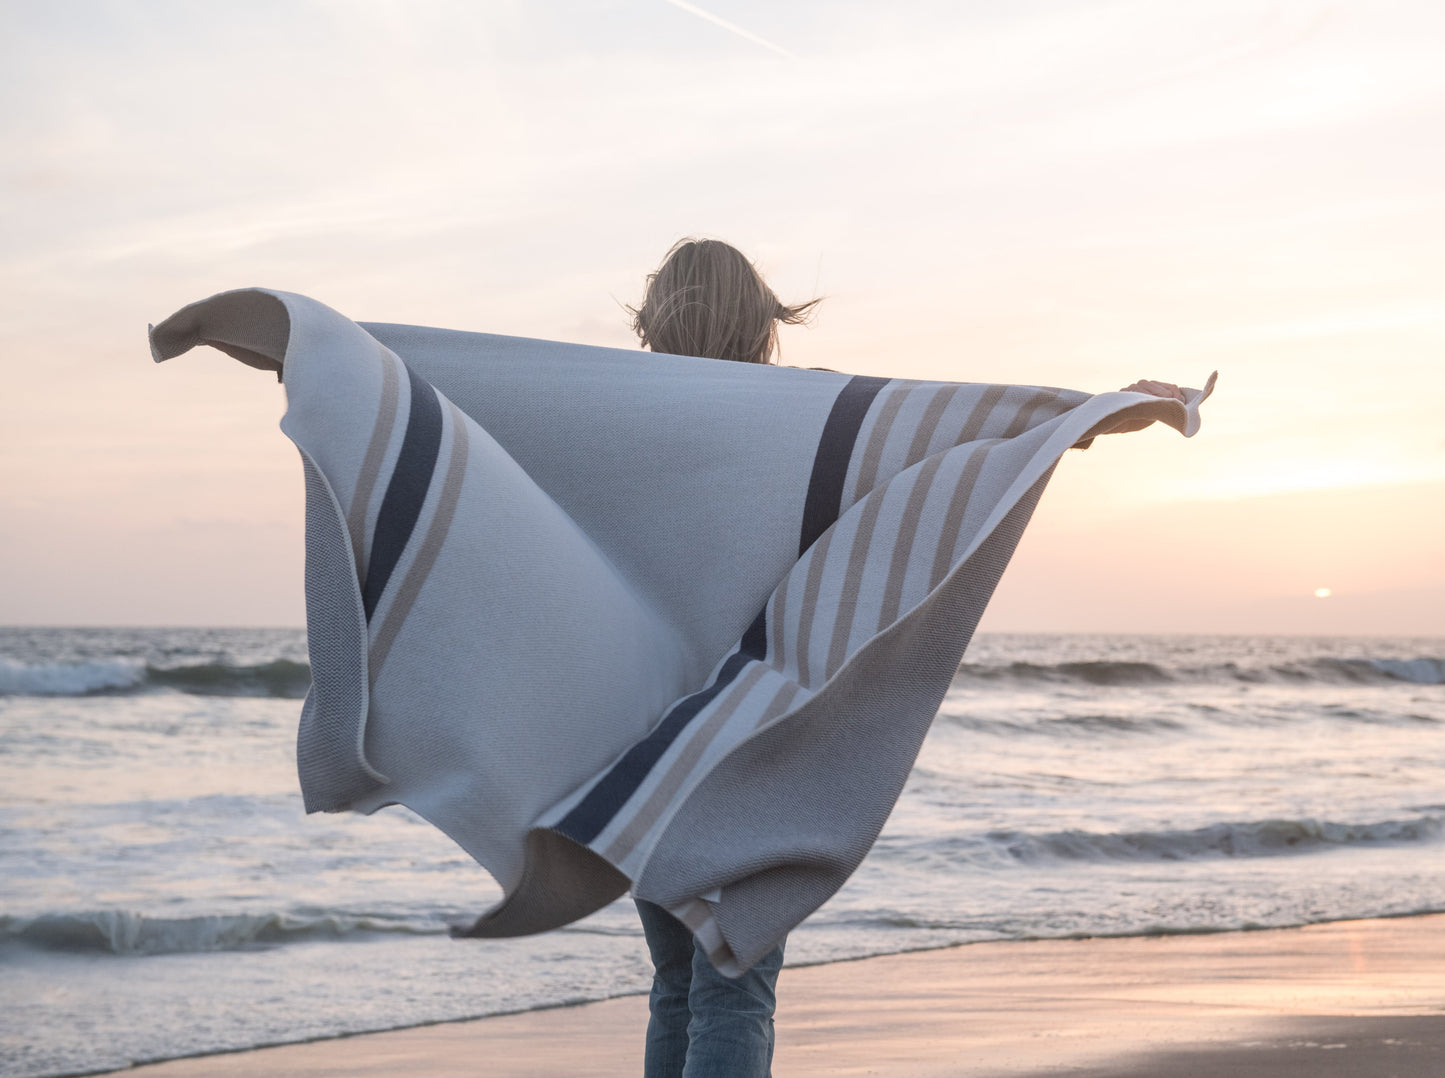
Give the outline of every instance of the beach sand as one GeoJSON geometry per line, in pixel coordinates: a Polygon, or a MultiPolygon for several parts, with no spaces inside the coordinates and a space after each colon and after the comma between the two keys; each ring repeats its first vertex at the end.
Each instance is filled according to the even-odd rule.
{"type": "MultiPolygon", "coordinates": [[[[990,943],[785,970],[779,984],[779,1018],[774,1073],[783,1078],[879,1075],[966,1078],[1067,1074],[1079,1078],[1288,1078],[1323,1075],[1356,1078],[1439,1078],[1445,1074],[1445,915],[1335,923],[1294,929],[1184,936],[990,943]]],[[[135,1078],[357,1078],[424,1075],[428,1078],[640,1075],[646,998],[628,997],[579,1006],[168,1062],[125,1071],[135,1078]]]]}

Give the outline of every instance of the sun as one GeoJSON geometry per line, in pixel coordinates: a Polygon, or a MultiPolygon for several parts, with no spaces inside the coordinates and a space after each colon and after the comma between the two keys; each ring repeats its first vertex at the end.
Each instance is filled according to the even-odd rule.
{"type": "Polygon", "coordinates": [[[1319,587],[1314,590],[1314,597],[1321,599],[1326,599],[1332,596],[1332,590],[1327,587],[1319,587]]]}

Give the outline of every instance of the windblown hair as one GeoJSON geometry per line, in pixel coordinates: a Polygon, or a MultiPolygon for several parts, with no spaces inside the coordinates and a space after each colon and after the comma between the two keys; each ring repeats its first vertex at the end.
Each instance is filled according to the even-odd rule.
{"type": "Polygon", "coordinates": [[[791,307],[781,303],[749,260],[733,246],[718,240],[685,238],[672,247],[658,270],[648,276],[642,305],[627,308],[633,317],[632,326],[644,346],[656,352],[768,364],[776,346],[778,324],[799,324],[805,322],[820,298],[791,307]]]}

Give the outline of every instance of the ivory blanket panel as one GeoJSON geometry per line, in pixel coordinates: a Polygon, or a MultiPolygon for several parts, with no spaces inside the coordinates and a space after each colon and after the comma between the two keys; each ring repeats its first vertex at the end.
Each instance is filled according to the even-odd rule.
{"type": "Polygon", "coordinates": [[[1154,418],[1192,436],[1213,380],[1182,403],[1134,394],[874,378],[409,326],[357,323],[306,297],[251,288],[192,304],[151,330],[157,362],[206,342],[283,379],[288,403],[281,427],[301,451],[307,493],[306,602],[313,681],[298,727],[298,765],[307,811],[408,806],[449,835],[500,881],[505,898],[463,933],[489,937],[543,931],[583,916],[628,891],[667,907],[690,926],[723,972],[743,971],[834,892],[861,861],[886,820],[977,622],[1060,455],[1128,418],[1154,418]]]}

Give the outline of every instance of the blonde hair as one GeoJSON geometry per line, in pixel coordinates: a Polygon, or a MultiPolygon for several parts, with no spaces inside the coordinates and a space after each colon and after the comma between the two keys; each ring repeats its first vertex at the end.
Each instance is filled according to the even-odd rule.
{"type": "Polygon", "coordinates": [[[626,308],[632,316],[632,326],[643,346],[658,352],[767,364],[776,346],[778,324],[803,324],[820,299],[793,306],[783,305],[742,252],[720,240],[683,238],[670,249],[658,271],[648,275],[642,305],[626,308]]]}

